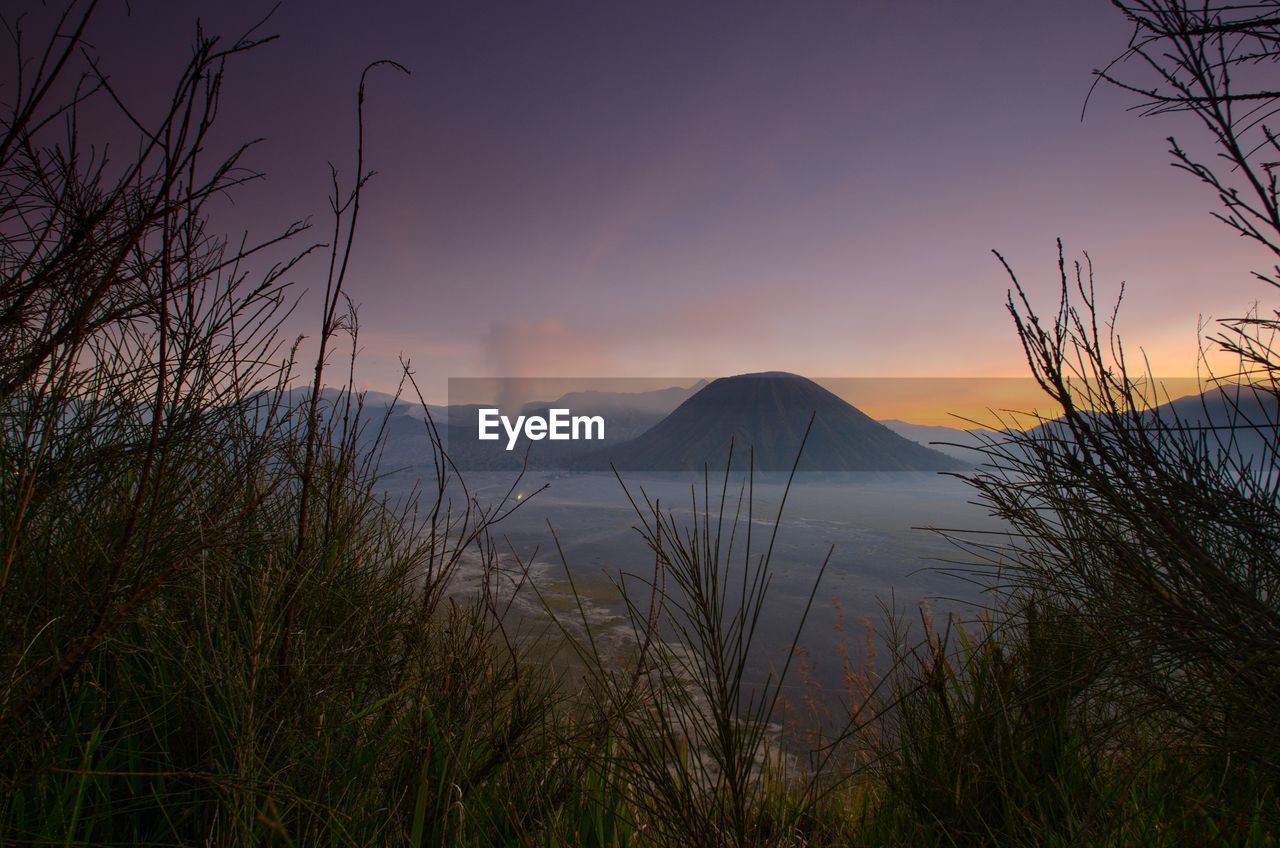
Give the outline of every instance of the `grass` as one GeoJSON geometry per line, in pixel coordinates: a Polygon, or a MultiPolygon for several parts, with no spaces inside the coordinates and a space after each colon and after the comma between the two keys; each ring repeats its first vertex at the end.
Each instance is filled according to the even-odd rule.
{"type": "MultiPolygon", "coordinates": [[[[583,607],[551,597],[546,613],[565,625],[559,636],[525,639],[485,594],[461,603],[441,588],[463,551],[477,553],[495,581],[490,512],[397,506],[377,496],[376,468],[351,440],[325,439],[311,482],[317,519],[299,558],[293,530],[299,502],[299,443],[286,411],[268,439],[260,427],[232,427],[224,413],[187,429],[165,465],[176,479],[205,481],[161,498],[137,522],[151,527],[155,561],[139,560],[137,581],[161,569],[165,583],[117,620],[86,660],[6,722],[0,832],[14,844],[693,845],[1274,844],[1276,795],[1265,774],[1232,768],[1195,750],[1162,748],[1160,719],[1117,722],[1108,661],[1073,617],[1047,602],[968,624],[927,625],[917,636],[894,620],[884,642],[900,647],[882,676],[859,680],[850,662],[851,695],[859,708],[833,735],[780,735],[782,677],[754,689],[741,683],[768,590],[770,536],[752,538],[750,479],[705,479],[684,518],[634,492],[638,527],[655,560],[652,574],[624,576],[620,586],[632,626],[634,651],[620,658],[598,649],[583,607]],[[235,524],[210,545],[200,530],[230,491],[236,494],[235,524]],[[293,608],[293,655],[286,672],[279,661],[283,622],[293,608]],[[253,457],[258,476],[211,461],[228,455],[253,457]],[[190,565],[163,572],[175,554],[190,565]],[[228,452],[227,431],[245,442],[228,452]]],[[[85,510],[87,483],[74,474],[49,478],[30,505],[6,592],[7,706],[22,701],[32,680],[83,639],[101,587],[103,555],[126,526],[142,451],[101,453],[90,480],[121,479],[85,510]]],[[[99,430],[117,411],[82,408],[99,430]]]]}

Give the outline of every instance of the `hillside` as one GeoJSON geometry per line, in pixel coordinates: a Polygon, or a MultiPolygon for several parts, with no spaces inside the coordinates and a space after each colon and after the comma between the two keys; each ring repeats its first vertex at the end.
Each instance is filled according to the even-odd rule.
{"type": "Polygon", "coordinates": [[[679,406],[673,413],[637,438],[609,453],[608,459],[621,470],[675,471],[724,466],[731,441],[736,446],[735,453],[745,468],[748,449],[754,449],[754,468],[765,472],[790,470],[812,417],[814,425],[798,468],[805,471],[937,471],[962,469],[966,464],[898,435],[811,380],[783,372],[764,372],[717,379],[679,406]]]}

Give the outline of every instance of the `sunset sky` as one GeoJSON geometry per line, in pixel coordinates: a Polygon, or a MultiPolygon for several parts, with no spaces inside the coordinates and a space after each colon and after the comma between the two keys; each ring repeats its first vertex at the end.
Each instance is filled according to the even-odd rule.
{"type": "MultiPolygon", "coordinates": [[[[430,401],[443,401],[448,376],[723,374],[767,370],[850,377],[1022,376],[1025,364],[1002,303],[1008,282],[990,250],[1002,251],[1046,310],[1055,303],[1056,239],[1092,255],[1104,291],[1129,281],[1123,328],[1129,345],[1144,347],[1161,375],[1193,373],[1198,319],[1236,315],[1270,294],[1247,273],[1267,258],[1212,219],[1213,197],[1170,165],[1164,138],[1172,133],[1195,147],[1203,132],[1184,118],[1141,118],[1126,94],[1101,88],[1081,119],[1093,71],[1123,51],[1129,30],[1107,0],[703,2],[286,2],[264,27],[281,39],[232,64],[221,122],[224,139],[264,138],[247,161],[270,175],[222,211],[226,225],[264,234],[308,214],[324,231],[329,161],[351,177],[356,83],[364,64],[394,58],[413,73],[373,75],[366,112],[368,164],[379,172],[368,188],[348,293],[360,304],[362,385],[383,391],[395,387],[400,354],[411,359],[430,401]]],[[[119,86],[146,110],[155,80],[171,78],[185,58],[197,15],[210,31],[236,34],[267,13],[273,3],[106,2],[89,38],[119,86]]],[[[294,276],[312,295],[288,329],[311,332],[324,269],[312,262],[294,276]]]]}

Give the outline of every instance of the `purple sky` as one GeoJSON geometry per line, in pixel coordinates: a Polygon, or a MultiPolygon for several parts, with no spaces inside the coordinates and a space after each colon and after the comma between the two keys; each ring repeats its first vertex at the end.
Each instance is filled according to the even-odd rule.
{"type": "MultiPolygon", "coordinates": [[[[231,65],[222,125],[226,138],[265,137],[250,158],[270,179],[242,193],[227,221],[263,234],[309,213],[324,228],[329,160],[351,175],[355,83],[364,64],[385,56],[409,66],[411,78],[383,72],[372,78],[366,113],[368,163],[379,172],[369,189],[348,292],[361,306],[361,382],[369,389],[394,387],[399,353],[411,358],[430,400],[443,400],[447,376],[723,374],[762,370],[850,376],[1021,376],[1025,365],[1002,303],[1008,282],[989,250],[1001,249],[1047,309],[1055,299],[1055,237],[1092,255],[1105,290],[1129,281],[1124,336],[1149,351],[1158,374],[1192,373],[1198,317],[1237,315],[1267,292],[1247,275],[1267,258],[1210,218],[1214,198],[1167,162],[1165,135],[1195,143],[1202,132],[1182,118],[1146,119],[1124,110],[1131,98],[1101,89],[1080,121],[1093,70],[1123,50],[1129,30],[1106,0],[992,0],[988,2],[620,2],[286,2],[267,25],[281,40],[231,65]]],[[[107,3],[89,36],[122,87],[145,103],[148,84],[177,70],[197,14],[215,32],[237,33],[270,9],[271,3],[134,0],[107,3]]],[[[322,280],[314,263],[295,276],[314,295],[298,332],[311,330],[322,280]]]]}

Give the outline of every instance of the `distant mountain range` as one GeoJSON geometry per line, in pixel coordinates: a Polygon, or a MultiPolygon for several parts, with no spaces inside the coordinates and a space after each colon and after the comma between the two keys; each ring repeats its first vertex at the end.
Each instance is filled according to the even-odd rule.
{"type": "MultiPolygon", "coordinates": [[[[1158,419],[1166,430],[1189,440],[1202,440],[1209,457],[1231,455],[1233,461],[1256,467],[1272,463],[1280,449],[1280,399],[1265,389],[1255,391],[1241,386],[1211,388],[1203,393],[1184,396],[1165,403],[1143,413],[1148,428],[1158,419]]],[[[922,443],[930,444],[941,451],[976,465],[982,456],[972,448],[979,447],[989,440],[1001,441],[1003,435],[999,431],[918,425],[894,420],[881,422],[900,435],[922,443]]],[[[1062,419],[1053,419],[1032,428],[1028,433],[1071,439],[1062,419]]]]}
{"type": "MultiPolygon", "coordinates": [[[[731,440],[742,465],[753,448],[755,467],[762,472],[790,470],[811,416],[817,416],[801,462],[801,470],[848,471],[954,470],[972,465],[946,447],[938,451],[920,444],[922,434],[952,441],[949,428],[922,428],[896,421],[883,425],[812,381],[793,374],[769,371],[643,392],[571,391],[555,400],[526,403],[519,412],[525,415],[546,415],[551,408],[571,409],[575,415],[602,415],[607,422],[604,441],[526,441],[510,452],[501,442],[481,442],[476,439],[479,405],[438,406],[407,402],[385,393],[367,392],[364,398],[366,436],[376,435],[386,414],[382,462],[384,470],[406,469],[430,461],[431,443],[424,419],[429,412],[455,463],[463,470],[517,470],[528,460],[529,467],[608,471],[611,462],[620,469],[666,471],[723,467],[731,440]]],[[[300,404],[310,396],[308,387],[288,391],[287,404],[300,404]]],[[[337,390],[325,388],[322,393],[325,408],[338,398],[337,390]]]]}
{"type": "Polygon", "coordinates": [[[705,379],[689,387],[673,387],[641,392],[617,392],[595,391],[570,392],[551,402],[538,402],[526,404],[520,411],[524,414],[546,415],[551,408],[563,408],[572,410],[574,414],[604,416],[608,423],[606,435],[610,442],[631,439],[650,429],[683,403],[709,385],[705,379]]]}
{"type": "MultiPolygon", "coordinates": [[[[607,422],[604,441],[522,441],[514,451],[506,451],[504,442],[479,442],[476,438],[478,405],[443,407],[397,401],[390,395],[371,393],[365,395],[366,433],[375,433],[382,413],[389,410],[383,454],[383,468],[408,468],[429,461],[431,443],[423,420],[429,411],[458,466],[465,470],[515,470],[527,460],[533,469],[607,470],[611,463],[623,471],[668,471],[723,467],[731,440],[742,463],[753,448],[756,469],[763,471],[789,470],[811,416],[817,416],[799,468],[805,471],[941,471],[971,468],[983,458],[974,448],[999,435],[997,431],[921,425],[896,420],[876,421],[809,379],[781,372],[767,372],[636,393],[589,391],[568,393],[553,401],[527,403],[520,413],[545,416],[551,408],[571,409],[575,415],[602,415],[607,422]]],[[[1204,394],[1180,398],[1151,413],[1213,439],[1235,437],[1228,449],[1255,460],[1274,453],[1280,431],[1280,409],[1274,395],[1249,393],[1236,397],[1216,388],[1204,394]]],[[[304,388],[291,390],[285,403],[301,403],[310,390],[304,388]]],[[[324,398],[330,402],[337,393],[326,388],[324,398]]]]}
{"type": "Polygon", "coordinates": [[[1251,464],[1270,462],[1280,448],[1280,399],[1264,389],[1256,391],[1234,387],[1213,389],[1203,394],[1180,398],[1162,407],[1160,412],[1168,423],[1189,429],[1192,433],[1202,434],[1212,448],[1231,451],[1251,464]]]}
{"type": "MultiPolygon", "coordinates": [[[[505,450],[505,438],[495,442],[481,442],[477,440],[478,414],[482,406],[474,404],[450,406],[445,416],[436,418],[452,460],[463,470],[517,470],[527,461],[530,468],[580,468],[584,458],[632,439],[653,427],[683,402],[706,386],[705,380],[688,387],[672,387],[635,393],[596,391],[570,392],[552,401],[526,402],[518,414],[546,416],[551,409],[570,409],[574,415],[598,415],[605,418],[604,439],[591,441],[521,441],[514,451],[505,450]]],[[[602,467],[608,469],[607,460],[602,467]]]]}
{"type": "MultiPolygon", "coordinates": [[[[1273,465],[1280,450],[1280,398],[1265,388],[1251,389],[1246,386],[1214,387],[1201,394],[1188,395],[1163,404],[1142,414],[1143,426],[1152,432],[1160,430],[1175,444],[1201,444],[1202,455],[1212,462],[1228,461],[1233,465],[1252,466],[1256,471],[1273,465]]],[[[1072,437],[1064,421],[1060,419],[1041,424],[1030,432],[1070,441],[1072,437]]]]}

